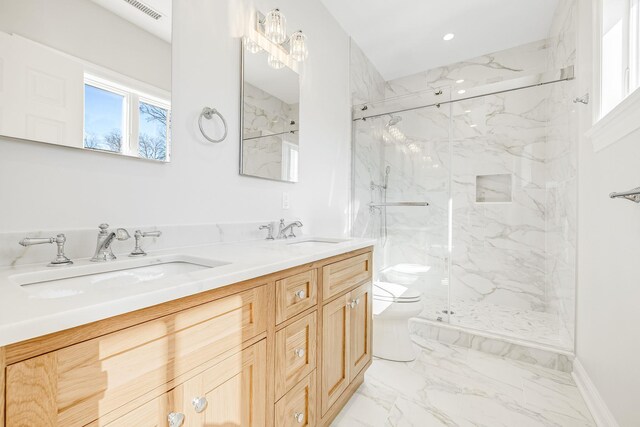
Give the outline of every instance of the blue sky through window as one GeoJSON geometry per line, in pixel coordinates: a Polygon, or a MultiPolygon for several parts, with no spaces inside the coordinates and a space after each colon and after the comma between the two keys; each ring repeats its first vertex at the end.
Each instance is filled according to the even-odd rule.
{"type": "Polygon", "coordinates": [[[121,148],[123,128],[123,104],[124,96],[86,84],[85,87],[85,130],[84,128],[85,147],[120,152],[121,148]]]}
{"type": "Polygon", "coordinates": [[[140,102],[139,113],[139,153],[141,157],[149,158],[159,160],[165,160],[167,148],[167,123],[169,119],[169,113],[167,109],[155,106],[144,102],[140,102]]]}

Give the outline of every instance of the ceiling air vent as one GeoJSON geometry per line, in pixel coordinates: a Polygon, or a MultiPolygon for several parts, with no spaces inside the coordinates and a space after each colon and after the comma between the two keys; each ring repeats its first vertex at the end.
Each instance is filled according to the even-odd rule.
{"type": "Polygon", "coordinates": [[[124,0],[124,1],[152,18],[156,20],[160,19],[162,16],[160,13],[149,7],[143,3],[137,0],[124,0]]]}

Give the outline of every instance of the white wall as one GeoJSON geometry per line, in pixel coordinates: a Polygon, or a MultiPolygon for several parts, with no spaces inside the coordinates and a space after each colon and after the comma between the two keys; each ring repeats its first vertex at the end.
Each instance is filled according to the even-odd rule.
{"type": "MultiPolygon", "coordinates": [[[[274,219],[284,216],[301,218],[306,223],[305,232],[341,234],[346,232],[350,173],[350,138],[349,41],[347,36],[319,2],[280,1],[276,4],[287,16],[291,32],[301,27],[309,37],[310,55],[305,67],[301,92],[300,184],[286,184],[239,176],[239,61],[241,28],[250,11],[234,0],[174,1],[173,92],[173,134],[172,163],[160,164],[110,155],[0,138],[0,232],[93,227],[105,220],[112,224],[186,224],[251,221],[274,219]],[[230,134],[222,144],[206,143],[198,133],[196,119],[205,104],[219,109],[228,119],[230,134]],[[282,191],[291,193],[291,209],[285,212],[281,209],[282,191]]],[[[277,6],[274,1],[254,2],[264,11],[277,6]]]]}
{"type": "MultiPolygon", "coordinates": [[[[623,427],[636,427],[640,419],[638,396],[640,385],[640,366],[638,362],[640,351],[639,329],[640,321],[640,280],[638,276],[638,265],[640,257],[640,206],[629,201],[608,199],[609,192],[626,190],[640,185],[640,169],[637,164],[640,157],[640,132],[629,136],[602,151],[594,152],[591,144],[582,134],[590,127],[592,103],[588,106],[579,106],[581,130],[579,173],[578,285],[576,355],[619,425],[623,427]]],[[[592,36],[590,2],[578,2],[580,10],[580,42],[578,52],[579,95],[591,90],[591,40],[592,36]]]]}
{"type": "Polygon", "coordinates": [[[0,4],[0,31],[11,33],[15,33],[63,52],[163,89],[170,90],[171,76],[171,46],[163,40],[121,18],[89,0],[3,0],[0,4]]]}

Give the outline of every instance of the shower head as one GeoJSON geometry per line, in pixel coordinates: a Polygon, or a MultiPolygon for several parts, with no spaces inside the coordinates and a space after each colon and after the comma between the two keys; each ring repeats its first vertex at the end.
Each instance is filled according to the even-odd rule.
{"type": "Polygon", "coordinates": [[[387,126],[393,126],[397,125],[401,120],[402,122],[402,117],[398,116],[391,116],[391,118],[388,123],[387,126]]]}

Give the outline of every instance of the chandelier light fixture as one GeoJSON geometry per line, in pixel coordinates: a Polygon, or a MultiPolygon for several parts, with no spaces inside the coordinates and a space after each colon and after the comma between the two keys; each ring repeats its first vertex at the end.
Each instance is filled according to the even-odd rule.
{"type": "Polygon", "coordinates": [[[286,29],[286,19],[284,15],[277,9],[273,9],[268,13],[264,19],[264,33],[267,38],[271,41],[276,44],[280,44],[284,42],[287,38],[286,29]]]}
{"type": "Polygon", "coordinates": [[[275,69],[281,69],[285,67],[285,64],[273,55],[269,53],[268,57],[267,62],[269,66],[275,69]]]}
{"type": "Polygon", "coordinates": [[[270,66],[275,69],[281,69],[289,64],[289,59],[300,63],[305,61],[309,55],[307,44],[307,37],[299,30],[288,36],[286,29],[286,18],[282,12],[277,8],[270,11],[265,15],[260,12],[256,12],[256,32],[270,42],[276,51],[267,48],[264,44],[260,45],[254,40],[245,36],[245,48],[252,53],[257,53],[263,50],[267,50],[269,54],[267,61],[270,66]]]}

